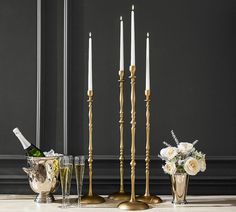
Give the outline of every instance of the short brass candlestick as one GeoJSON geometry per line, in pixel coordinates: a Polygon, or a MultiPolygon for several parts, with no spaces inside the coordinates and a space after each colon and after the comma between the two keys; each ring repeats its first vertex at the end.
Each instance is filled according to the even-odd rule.
{"type": "Polygon", "coordinates": [[[81,202],[81,203],[88,204],[97,204],[105,202],[105,199],[100,196],[93,194],[92,186],[92,182],[93,166],[92,167],[93,159],[93,150],[92,139],[93,121],[92,104],[93,100],[92,99],[93,95],[93,91],[92,90],[88,90],[87,94],[88,96],[88,105],[89,111],[88,115],[89,119],[89,156],[88,160],[89,168],[89,191],[87,195],[82,197],[81,202]]]}
{"type": "Polygon", "coordinates": [[[146,203],[138,201],[136,201],[135,192],[135,168],[136,164],[135,159],[135,140],[136,120],[136,102],[135,85],[135,81],[136,75],[135,77],[136,67],[134,66],[130,66],[130,70],[131,76],[130,74],[131,84],[131,164],[130,162],[131,170],[131,195],[130,200],[119,204],[118,207],[118,208],[128,210],[141,210],[148,209],[149,207],[146,203]]]}
{"type": "Polygon", "coordinates": [[[151,93],[150,90],[145,90],[145,94],[146,98],[145,100],[146,104],[146,160],[145,158],[146,166],[146,172],[145,170],[146,176],[146,183],[145,194],[137,198],[138,200],[144,202],[148,204],[157,204],[162,202],[161,198],[157,196],[151,195],[150,196],[149,185],[150,167],[150,97],[151,93]]]}
{"type": "Polygon", "coordinates": [[[119,73],[119,83],[120,93],[119,97],[120,109],[120,117],[119,121],[120,127],[120,158],[119,156],[120,164],[120,188],[119,192],[114,193],[110,195],[109,194],[109,199],[125,201],[130,199],[130,193],[126,193],[124,189],[124,113],[123,109],[124,101],[124,70],[120,70],[119,73]]]}

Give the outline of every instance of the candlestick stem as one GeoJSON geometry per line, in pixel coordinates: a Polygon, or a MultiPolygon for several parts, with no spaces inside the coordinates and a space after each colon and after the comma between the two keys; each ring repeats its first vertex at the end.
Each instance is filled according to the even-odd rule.
{"type": "Polygon", "coordinates": [[[136,77],[135,75],[136,71],[136,67],[131,65],[130,67],[130,71],[131,75],[130,74],[131,84],[131,160],[130,164],[131,168],[131,193],[130,200],[122,203],[117,206],[121,209],[130,210],[141,210],[148,209],[149,207],[147,204],[142,202],[136,201],[135,194],[135,168],[136,164],[135,159],[135,142],[136,122],[136,102],[135,83],[136,77]]]}
{"type": "Polygon", "coordinates": [[[146,100],[145,98],[146,104],[146,160],[145,158],[146,166],[146,172],[145,170],[146,176],[146,183],[145,196],[150,196],[149,185],[150,167],[150,90],[146,90],[145,94],[146,96],[146,100]]]}
{"type": "Polygon", "coordinates": [[[124,191],[124,114],[123,110],[124,100],[124,92],[123,94],[124,88],[124,71],[120,71],[119,73],[120,77],[119,84],[120,82],[120,94],[119,98],[120,106],[120,118],[119,122],[120,126],[120,159],[119,157],[120,163],[120,192],[123,193],[124,191]]]}
{"type": "Polygon", "coordinates": [[[162,202],[161,198],[157,196],[150,195],[150,191],[149,187],[150,183],[149,181],[150,177],[150,100],[151,94],[150,90],[145,90],[145,94],[146,110],[146,159],[145,157],[146,167],[145,171],[146,177],[145,194],[137,198],[138,200],[144,202],[148,204],[157,204],[162,202]]]}
{"type": "Polygon", "coordinates": [[[87,94],[88,96],[88,101],[87,99],[88,104],[88,108],[89,112],[88,111],[89,125],[88,123],[89,129],[89,149],[88,147],[89,153],[88,161],[89,169],[89,189],[88,194],[81,199],[81,203],[88,204],[95,204],[102,203],[106,200],[100,196],[96,195],[93,194],[92,180],[93,172],[93,135],[93,109],[92,111],[93,105],[92,106],[93,100],[93,92],[92,90],[88,90],[87,94]]]}
{"type": "Polygon", "coordinates": [[[136,164],[135,159],[135,141],[136,123],[136,107],[135,109],[136,104],[136,100],[135,85],[135,77],[136,79],[135,73],[136,71],[134,66],[131,66],[130,70],[131,74],[130,79],[131,77],[131,165],[131,202],[134,202],[135,200],[135,168],[136,164]]]}
{"type": "Polygon", "coordinates": [[[119,73],[119,86],[120,92],[119,96],[120,110],[119,115],[120,113],[119,125],[120,123],[120,154],[119,158],[120,162],[120,188],[119,192],[114,193],[110,195],[109,196],[110,199],[117,200],[121,200],[126,201],[124,200],[129,200],[130,196],[130,193],[126,193],[124,189],[124,110],[124,70],[120,70],[119,73]]]}
{"type": "Polygon", "coordinates": [[[93,94],[94,93],[90,92],[88,94],[88,105],[89,111],[88,115],[89,119],[89,156],[88,160],[89,168],[89,191],[88,195],[91,196],[93,195],[92,184],[92,173],[93,157],[93,146],[92,141],[93,127],[92,118],[93,120],[92,105],[92,100],[93,102],[92,98],[93,94]]]}

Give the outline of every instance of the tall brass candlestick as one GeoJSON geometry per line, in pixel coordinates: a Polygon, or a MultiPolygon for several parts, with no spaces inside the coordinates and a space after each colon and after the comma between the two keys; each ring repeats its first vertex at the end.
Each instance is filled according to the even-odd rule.
{"type": "Polygon", "coordinates": [[[93,159],[93,146],[92,141],[93,121],[92,104],[93,100],[92,99],[93,95],[93,91],[92,90],[88,90],[87,94],[88,96],[88,105],[89,111],[88,115],[89,119],[89,156],[88,160],[89,168],[89,191],[87,195],[82,197],[81,202],[81,203],[88,204],[97,204],[105,202],[105,199],[100,196],[93,194],[92,183],[93,165],[92,167],[93,159]]]}
{"type": "Polygon", "coordinates": [[[133,65],[130,66],[130,70],[131,76],[130,74],[131,84],[131,164],[130,162],[131,170],[131,195],[130,200],[119,204],[118,206],[120,209],[131,210],[141,210],[148,209],[149,207],[146,203],[138,201],[136,201],[135,192],[135,168],[136,164],[135,159],[135,140],[136,120],[136,102],[135,85],[135,81],[136,75],[135,77],[136,67],[133,65]]]}
{"type": "Polygon", "coordinates": [[[120,93],[119,97],[120,107],[120,117],[119,121],[120,127],[120,158],[119,156],[120,164],[120,188],[119,192],[109,195],[109,198],[115,200],[124,200],[122,201],[129,200],[130,198],[130,193],[126,193],[124,189],[124,113],[123,109],[124,101],[124,70],[120,70],[119,73],[119,83],[120,93]]]}
{"type": "Polygon", "coordinates": [[[146,176],[146,183],[145,194],[137,198],[138,200],[144,202],[148,204],[157,204],[162,202],[161,198],[157,196],[151,195],[150,194],[149,186],[150,168],[150,97],[151,93],[150,90],[145,90],[145,94],[146,98],[145,100],[146,104],[146,160],[145,158],[146,166],[146,172],[145,170],[146,176]]]}

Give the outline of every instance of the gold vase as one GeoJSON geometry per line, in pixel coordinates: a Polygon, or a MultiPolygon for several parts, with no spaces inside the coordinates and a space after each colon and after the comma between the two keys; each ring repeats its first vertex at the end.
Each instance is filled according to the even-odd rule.
{"type": "Polygon", "coordinates": [[[171,180],[172,193],[173,197],[172,203],[175,204],[185,204],[187,203],[186,198],[188,189],[189,175],[188,175],[185,173],[179,173],[170,176],[171,180]]]}

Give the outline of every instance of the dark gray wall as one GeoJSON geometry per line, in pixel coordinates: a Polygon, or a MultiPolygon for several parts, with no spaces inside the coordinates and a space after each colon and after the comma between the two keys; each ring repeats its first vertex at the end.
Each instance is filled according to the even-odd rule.
{"type": "MultiPolygon", "coordinates": [[[[137,76],[137,137],[136,141],[137,153],[137,192],[142,193],[144,188],[145,108],[144,97],[145,75],[145,40],[146,32],[150,32],[152,108],[151,121],[151,190],[156,193],[163,194],[169,194],[169,180],[161,169],[161,161],[156,157],[161,148],[163,140],[171,142],[170,130],[174,129],[180,140],[187,141],[199,140],[198,148],[207,154],[207,171],[191,179],[190,188],[190,194],[235,194],[236,186],[236,162],[235,145],[236,135],[235,66],[235,44],[236,2],[232,0],[200,1],[161,1],[149,0],[143,1],[111,0],[69,0],[69,83],[69,140],[68,145],[69,153],[75,155],[88,153],[87,104],[86,100],[87,80],[87,54],[88,34],[91,30],[93,37],[93,44],[94,107],[94,189],[99,193],[110,193],[118,188],[118,164],[117,157],[119,153],[118,102],[119,30],[119,16],[123,15],[125,36],[125,66],[126,70],[125,95],[125,141],[126,155],[130,154],[130,86],[129,82],[130,40],[130,6],[135,3],[136,32],[137,76]]],[[[63,60],[63,1],[48,1],[42,0],[42,133],[41,146],[43,150],[53,148],[59,152],[63,152],[62,115],[63,108],[62,96],[63,74],[62,70],[63,60]]],[[[25,133],[32,141],[34,137],[35,110],[36,54],[36,34],[27,34],[25,29],[25,35],[21,38],[34,42],[30,46],[34,54],[28,50],[23,52],[30,55],[29,62],[23,64],[29,66],[34,60],[34,67],[24,68],[33,75],[35,81],[27,88],[26,78],[21,75],[23,81],[22,88],[27,99],[31,96],[24,92],[33,92],[30,102],[32,109],[31,117],[22,109],[28,105],[24,102],[20,111],[13,105],[17,99],[14,93],[14,103],[9,102],[7,107],[1,106],[1,113],[11,112],[10,107],[21,115],[12,115],[13,120],[6,119],[0,122],[1,129],[5,129],[7,125],[18,123],[22,124],[25,133]]],[[[27,193],[31,192],[27,184],[27,180],[24,174],[20,169],[25,163],[21,156],[9,157],[2,156],[0,162],[0,192],[21,193],[27,193]]],[[[28,6],[16,1],[1,1],[1,15],[6,7],[2,2],[14,8],[10,10],[16,14],[24,7],[24,16],[31,17],[31,22],[29,28],[36,30],[36,4],[25,0],[28,6]]],[[[22,152],[19,144],[7,133],[9,145],[5,145],[1,153],[18,155],[22,152]],[[7,149],[15,144],[14,150],[7,149]]],[[[125,181],[129,189],[129,159],[127,156],[125,175],[125,181]]],[[[18,59],[18,55],[9,55],[5,54],[0,61],[18,59]]],[[[16,45],[22,45],[15,50],[22,52],[23,42],[9,47],[13,51],[16,45]]],[[[12,19],[1,17],[0,21],[7,25],[12,19]]],[[[9,89],[15,89],[15,84],[19,82],[16,78],[9,89]]],[[[6,81],[2,90],[8,95],[6,81]]],[[[6,78],[6,72],[1,71],[1,77],[6,78]]],[[[9,39],[9,34],[5,30],[4,35],[9,39]]],[[[11,71],[17,72],[12,63],[11,71]]],[[[76,186],[71,186],[74,193],[76,186]]],[[[12,29],[17,30],[16,23],[12,29]]],[[[14,32],[16,40],[18,34],[14,32]]]]}
{"type": "Polygon", "coordinates": [[[0,124],[0,154],[22,154],[20,143],[16,141],[15,137],[12,132],[13,127],[19,126],[28,136],[28,137],[35,144],[35,132],[36,110],[36,15],[36,1],[24,0],[20,2],[16,0],[1,0],[0,5],[0,55],[0,115],[1,119],[0,124]]]}
{"type": "MultiPolygon", "coordinates": [[[[152,154],[156,155],[162,146],[161,141],[171,141],[170,129],[174,129],[179,138],[185,141],[192,141],[199,138],[199,148],[211,156],[224,156],[226,151],[222,148],[216,148],[223,142],[228,147],[227,155],[235,156],[236,115],[235,110],[236,106],[235,95],[236,84],[235,63],[235,1],[209,1],[157,1],[153,0],[143,1],[110,1],[106,0],[94,1],[86,1],[72,1],[71,12],[71,112],[72,127],[71,132],[71,140],[80,142],[72,142],[76,147],[72,146],[71,152],[75,154],[79,151],[87,151],[87,145],[81,146],[81,142],[87,144],[87,104],[85,100],[87,85],[87,54],[88,32],[93,32],[94,56],[94,138],[95,153],[101,155],[105,154],[110,155],[118,154],[119,137],[118,122],[118,96],[119,42],[119,16],[122,15],[124,19],[125,43],[125,68],[126,73],[125,96],[125,118],[126,122],[125,137],[126,146],[130,146],[130,131],[129,127],[130,115],[130,86],[129,82],[130,44],[130,5],[135,2],[137,70],[137,155],[144,155],[145,138],[144,134],[145,118],[144,88],[145,84],[145,42],[146,32],[150,32],[151,54],[152,124],[151,132],[152,154]],[[79,127],[83,122],[82,131],[78,134],[79,127]],[[106,145],[101,148],[101,143],[106,145]]],[[[129,153],[128,147],[125,152],[129,153]]]]}

